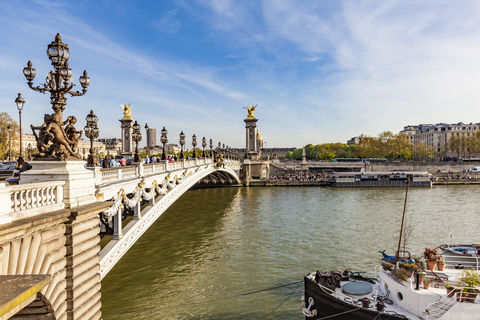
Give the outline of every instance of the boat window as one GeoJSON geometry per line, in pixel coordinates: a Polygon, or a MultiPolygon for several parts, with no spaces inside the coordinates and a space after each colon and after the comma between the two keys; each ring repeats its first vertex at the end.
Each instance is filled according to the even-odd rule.
{"type": "Polygon", "coordinates": [[[401,302],[403,299],[403,294],[401,292],[397,292],[397,297],[401,302]]]}
{"type": "Polygon", "coordinates": [[[386,283],[384,283],[384,287],[386,292],[388,291],[388,284],[386,283]]]}

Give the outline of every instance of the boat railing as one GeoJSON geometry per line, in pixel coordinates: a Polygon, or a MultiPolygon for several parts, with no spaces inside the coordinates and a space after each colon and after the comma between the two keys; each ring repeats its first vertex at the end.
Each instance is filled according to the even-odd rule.
{"type": "Polygon", "coordinates": [[[379,279],[380,272],[382,267],[380,266],[382,265],[377,265],[376,267],[375,265],[374,273],[374,277],[377,279],[379,279]]]}
{"type": "Polygon", "coordinates": [[[469,245],[480,244],[480,239],[476,238],[468,237],[450,237],[442,239],[441,240],[441,244],[450,247],[457,245],[469,245]]]}
{"type": "Polygon", "coordinates": [[[443,255],[444,259],[446,262],[446,268],[449,269],[470,269],[474,268],[476,270],[480,270],[480,260],[478,254],[472,255],[463,255],[459,253],[460,254],[450,255],[443,255]]]}
{"type": "Polygon", "coordinates": [[[475,300],[477,293],[472,297],[470,292],[467,292],[473,288],[469,287],[455,287],[455,289],[451,291],[446,295],[439,300],[435,302],[431,303],[426,306],[426,320],[437,319],[441,318],[450,308],[457,303],[463,302],[469,299],[473,299],[471,302],[475,300]]]}

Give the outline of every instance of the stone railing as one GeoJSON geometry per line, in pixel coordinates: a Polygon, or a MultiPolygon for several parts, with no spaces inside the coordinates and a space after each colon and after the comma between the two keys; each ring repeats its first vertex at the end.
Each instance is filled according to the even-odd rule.
{"type": "MultiPolygon", "coordinates": [[[[200,159],[196,159],[170,162],[164,161],[153,164],[146,164],[140,163],[132,165],[112,168],[95,168],[95,181],[96,185],[100,185],[106,183],[121,181],[127,179],[136,178],[181,169],[214,163],[212,158],[202,158],[200,159]]],[[[239,163],[236,159],[234,163],[239,163]]],[[[228,160],[233,163],[233,160],[228,160]]]]}
{"type": "Polygon", "coordinates": [[[0,224],[11,222],[20,219],[29,217],[43,213],[58,210],[65,208],[63,201],[63,188],[66,182],[60,181],[53,181],[49,182],[34,183],[15,185],[10,185],[0,184],[0,224]]]}

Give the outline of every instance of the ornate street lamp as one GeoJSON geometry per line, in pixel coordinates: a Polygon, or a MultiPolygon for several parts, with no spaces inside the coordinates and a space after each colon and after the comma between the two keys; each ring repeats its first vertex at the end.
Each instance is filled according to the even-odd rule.
{"type": "Polygon", "coordinates": [[[11,158],[11,135],[12,127],[9,123],[7,126],[7,130],[9,135],[9,161],[13,160],[11,158]]]}
{"type": "Polygon", "coordinates": [[[151,143],[150,141],[149,132],[149,127],[147,123],[145,124],[146,136],[146,148],[145,148],[147,152],[148,155],[148,151],[151,143]]]}
{"type": "Polygon", "coordinates": [[[99,135],[99,130],[97,126],[97,122],[98,120],[97,116],[93,113],[92,109],[88,115],[87,114],[86,120],[87,124],[84,128],[85,136],[87,136],[90,140],[90,152],[88,156],[87,167],[91,167],[100,166],[95,148],[94,147],[94,139],[96,139],[99,135]]]}
{"type": "MultiPolygon", "coordinates": [[[[48,45],[47,54],[55,70],[49,72],[46,78],[46,82],[41,86],[33,87],[33,81],[36,75],[36,71],[32,66],[32,62],[28,61],[27,66],[23,70],[25,77],[30,88],[41,93],[50,92],[50,96],[52,108],[55,112],[50,118],[46,119],[44,125],[46,126],[53,122],[60,126],[61,130],[51,131],[52,136],[50,140],[54,143],[54,148],[49,148],[50,152],[45,153],[44,157],[48,158],[54,156],[53,151],[61,158],[66,154],[66,157],[81,158],[81,156],[72,149],[67,142],[65,138],[65,130],[61,124],[63,124],[63,111],[66,105],[66,100],[65,96],[67,93],[73,96],[81,96],[85,94],[90,83],[90,79],[85,70],[79,80],[82,87],[82,92],[72,90],[74,86],[73,81],[72,71],[69,67],[68,62],[70,55],[68,45],[63,43],[58,32],[54,41],[48,45]],[[58,152],[59,149],[65,152],[58,152]]],[[[74,130],[72,122],[68,125],[74,130]]],[[[44,151],[39,147],[39,151],[44,151]]]]}
{"type": "Polygon", "coordinates": [[[210,157],[213,158],[213,141],[211,138],[209,141],[210,157]]]}
{"type": "Polygon", "coordinates": [[[205,158],[206,154],[205,156],[205,148],[207,145],[206,139],[204,136],[202,139],[203,154],[203,158],[205,158]]]}
{"type": "Polygon", "coordinates": [[[132,135],[132,140],[136,142],[136,145],[134,158],[134,162],[140,162],[140,159],[138,147],[138,143],[142,140],[142,136],[140,130],[141,128],[137,121],[135,119],[135,122],[133,126],[132,125],[133,130],[132,135]]]}
{"type": "Polygon", "coordinates": [[[196,147],[197,143],[196,138],[197,140],[195,133],[192,137],[193,153],[193,158],[196,158],[196,147]]]}
{"type": "Polygon", "coordinates": [[[167,160],[165,146],[167,142],[168,144],[168,136],[167,138],[168,131],[167,131],[164,126],[163,129],[161,131],[161,143],[163,144],[162,159],[163,160],[167,160]]]}
{"type": "Polygon", "coordinates": [[[184,150],[183,152],[184,148],[185,140],[186,137],[182,130],[179,136],[180,138],[179,142],[181,146],[180,159],[184,159],[185,158],[184,155],[184,150]]]}
{"type": "Polygon", "coordinates": [[[19,109],[19,113],[20,139],[20,157],[23,157],[23,153],[22,136],[22,126],[21,117],[21,113],[23,109],[24,103],[25,102],[21,95],[21,93],[18,93],[18,97],[15,100],[17,107],[18,111],[19,109]]]}

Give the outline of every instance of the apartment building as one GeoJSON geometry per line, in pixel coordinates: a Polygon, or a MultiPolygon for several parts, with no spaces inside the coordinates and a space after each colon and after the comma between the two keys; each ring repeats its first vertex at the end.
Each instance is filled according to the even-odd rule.
{"type": "MultiPolygon", "coordinates": [[[[404,127],[404,130],[399,132],[409,135],[414,146],[422,143],[422,142],[429,146],[431,146],[436,154],[444,153],[445,156],[457,156],[452,152],[445,149],[447,143],[451,136],[455,135],[458,137],[470,137],[474,135],[476,130],[480,128],[480,123],[472,123],[466,124],[462,122],[451,124],[442,123],[432,124],[409,125],[404,127]]],[[[467,157],[466,151],[459,157],[467,157]]]]}

